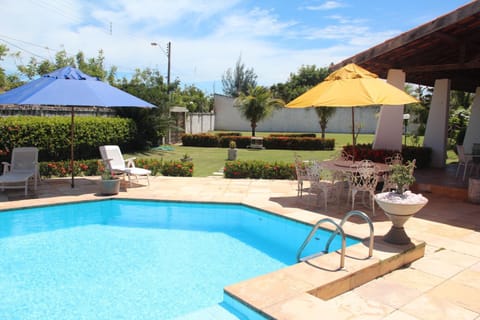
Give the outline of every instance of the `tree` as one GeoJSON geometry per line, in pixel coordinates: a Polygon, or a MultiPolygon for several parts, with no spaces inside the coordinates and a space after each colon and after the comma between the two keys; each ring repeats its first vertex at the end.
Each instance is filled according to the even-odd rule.
{"type": "Polygon", "coordinates": [[[321,130],[321,138],[325,138],[326,128],[327,128],[328,120],[333,116],[336,111],[336,108],[330,107],[314,107],[315,110],[319,119],[319,123],[321,130]]]}
{"type": "MultiPolygon", "coordinates": [[[[306,66],[301,66],[296,74],[291,73],[287,82],[283,84],[279,83],[271,87],[274,97],[280,98],[286,101],[290,101],[296,98],[324,80],[329,75],[329,68],[318,68],[314,65],[308,65],[306,66]]],[[[324,107],[316,107],[315,110],[318,115],[322,138],[325,138],[325,134],[329,118],[330,119],[336,111],[336,108],[324,107]]]]}
{"type": "Polygon", "coordinates": [[[271,91],[262,86],[258,86],[254,87],[250,86],[248,90],[247,94],[241,92],[238,98],[235,99],[234,106],[239,108],[244,118],[250,121],[252,132],[252,136],[255,136],[255,131],[257,124],[272,114],[275,109],[284,106],[284,100],[272,98],[271,91]]]}
{"type": "Polygon", "coordinates": [[[172,99],[175,105],[181,106],[187,108],[189,112],[210,112],[213,108],[213,96],[206,96],[205,93],[198,88],[193,85],[188,85],[190,86],[186,86],[181,90],[176,90],[172,95],[172,99]]]}
{"type": "Polygon", "coordinates": [[[249,87],[256,87],[257,83],[256,82],[257,76],[252,68],[246,70],[245,64],[241,62],[241,57],[239,57],[236,63],[235,69],[233,70],[230,68],[226,71],[222,77],[222,82],[224,94],[233,97],[238,97],[242,93],[246,93],[249,87]]]}

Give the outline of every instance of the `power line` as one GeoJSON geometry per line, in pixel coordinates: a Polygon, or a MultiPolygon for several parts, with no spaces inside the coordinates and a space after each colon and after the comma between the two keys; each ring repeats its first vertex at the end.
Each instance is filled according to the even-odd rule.
{"type": "Polygon", "coordinates": [[[16,48],[28,53],[32,55],[40,58],[45,60],[49,60],[49,59],[32,52],[26,49],[14,44],[9,41],[0,38],[0,41],[4,41],[2,42],[9,44],[11,46],[16,47],[16,48]]]}

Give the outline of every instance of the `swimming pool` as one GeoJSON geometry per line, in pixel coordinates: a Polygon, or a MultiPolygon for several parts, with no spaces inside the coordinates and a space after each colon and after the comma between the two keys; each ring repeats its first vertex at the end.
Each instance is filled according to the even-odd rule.
{"type": "MultiPolygon", "coordinates": [[[[109,199],[105,200],[0,212],[0,319],[170,319],[190,314],[222,303],[224,286],[273,271],[295,263],[296,252],[310,230],[310,226],[243,205],[147,201],[109,199]]],[[[330,233],[321,229],[304,253],[309,254],[322,249],[330,233]]],[[[340,240],[336,238],[330,250],[339,249],[340,240]]],[[[347,245],[359,242],[355,239],[347,239],[347,245]]]]}

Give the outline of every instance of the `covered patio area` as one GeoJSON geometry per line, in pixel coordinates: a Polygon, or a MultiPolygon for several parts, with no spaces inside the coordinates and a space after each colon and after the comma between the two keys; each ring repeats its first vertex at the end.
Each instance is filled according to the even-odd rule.
{"type": "MultiPolygon", "coordinates": [[[[399,88],[403,88],[406,83],[419,84],[424,86],[433,87],[433,95],[429,112],[424,141],[424,146],[432,148],[432,167],[441,168],[446,167],[447,128],[450,104],[449,99],[450,90],[454,90],[475,93],[475,97],[471,111],[471,115],[464,142],[465,153],[471,154],[473,143],[480,143],[480,1],[473,1],[468,4],[393,38],[344,60],[331,68],[335,70],[349,63],[355,63],[378,75],[399,88]]],[[[377,126],[374,148],[398,150],[402,146],[403,112],[402,108],[382,108],[377,126]]]]}

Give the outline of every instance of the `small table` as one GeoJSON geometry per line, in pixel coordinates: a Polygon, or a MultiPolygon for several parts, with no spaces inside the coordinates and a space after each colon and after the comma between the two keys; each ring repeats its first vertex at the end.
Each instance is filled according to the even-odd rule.
{"type": "MultiPolygon", "coordinates": [[[[320,165],[329,170],[334,171],[345,173],[350,173],[355,172],[356,168],[353,166],[360,163],[359,161],[354,162],[347,160],[326,160],[320,162],[320,165]]],[[[376,172],[380,175],[387,172],[391,170],[390,166],[384,163],[373,162],[376,172]]]]}

